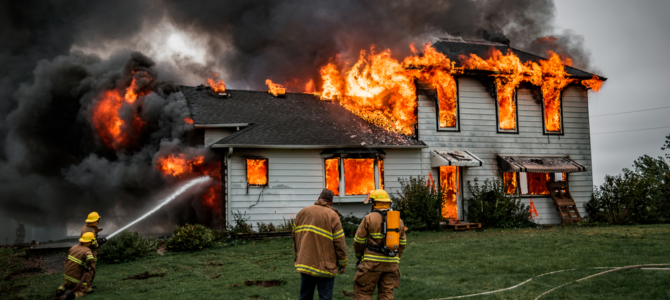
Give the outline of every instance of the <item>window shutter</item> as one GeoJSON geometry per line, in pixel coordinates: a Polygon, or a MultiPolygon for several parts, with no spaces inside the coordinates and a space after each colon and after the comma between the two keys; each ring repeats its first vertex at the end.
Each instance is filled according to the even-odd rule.
{"type": "Polygon", "coordinates": [[[528,194],[528,189],[527,174],[524,172],[520,172],[519,175],[519,183],[522,196],[524,194],[528,194]]]}

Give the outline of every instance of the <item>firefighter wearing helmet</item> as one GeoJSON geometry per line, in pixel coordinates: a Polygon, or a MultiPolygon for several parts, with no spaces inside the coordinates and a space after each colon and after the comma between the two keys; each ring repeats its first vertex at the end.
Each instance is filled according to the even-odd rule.
{"type": "Polygon", "coordinates": [[[382,189],[371,191],[364,203],[372,203],[372,212],[364,217],[354,237],[354,251],[359,262],[354,278],[354,291],[356,300],[371,299],[375,288],[378,287],[378,299],[394,299],[393,288],[399,288],[400,275],[398,264],[406,244],[405,228],[398,211],[392,211],[390,207],[391,201],[388,194],[382,189]]]}
{"type": "Polygon", "coordinates": [[[58,288],[57,295],[61,299],[73,299],[81,297],[90,292],[91,292],[87,280],[91,266],[95,259],[91,250],[90,247],[96,242],[94,234],[90,232],[85,232],[81,237],[78,244],[72,247],[68,252],[68,258],[64,265],[64,277],[65,283],[58,288]]]}
{"type": "Polygon", "coordinates": [[[94,240],[91,245],[90,248],[93,254],[94,258],[90,266],[91,270],[87,279],[87,286],[91,291],[93,288],[93,280],[95,279],[97,259],[98,259],[98,253],[97,249],[105,243],[106,239],[103,238],[99,239],[97,234],[104,229],[96,227],[97,226],[101,217],[97,212],[91,212],[85,221],[86,225],[81,229],[81,233],[82,237],[85,233],[92,233],[94,236],[94,240]]]}

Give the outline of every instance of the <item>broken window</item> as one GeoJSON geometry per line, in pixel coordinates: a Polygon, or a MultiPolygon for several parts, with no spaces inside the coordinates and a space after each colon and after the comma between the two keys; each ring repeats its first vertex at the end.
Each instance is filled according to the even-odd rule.
{"type": "Polygon", "coordinates": [[[268,159],[246,159],[247,175],[247,184],[250,186],[268,186],[268,159]]]}
{"type": "Polygon", "coordinates": [[[440,187],[444,194],[445,199],[443,200],[442,213],[443,217],[449,219],[458,219],[458,197],[460,194],[460,171],[458,166],[439,166],[439,173],[440,187]]]}
{"type": "Polygon", "coordinates": [[[518,123],[517,100],[517,95],[516,90],[506,93],[502,93],[498,92],[496,109],[497,111],[498,128],[498,132],[503,133],[518,133],[518,123]]]}
{"type": "Polygon", "coordinates": [[[506,189],[505,190],[506,194],[535,195],[549,195],[549,191],[547,188],[547,183],[557,181],[567,181],[567,173],[512,173],[506,172],[502,174],[506,189]]]}
{"type": "Polygon", "coordinates": [[[545,134],[563,134],[562,106],[562,100],[560,94],[553,94],[549,95],[545,95],[542,107],[543,115],[544,123],[543,121],[544,131],[545,134]]]}
{"type": "Polygon", "coordinates": [[[383,177],[383,160],[380,158],[345,158],[336,157],[324,159],[325,181],[326,188],[332,191],[335,196],[346,195],[344,196],[362,195],[366,195],[378,188],[383,188],[384,184],[383,177]]]}
{"type": "Polygon", "coordinates": [[[459,131],[459,120],[458,91],[456,79],[450,78],[445,78],[445,82],[437,89],[437,116],[438,130],[445,131],[459,131]]]}

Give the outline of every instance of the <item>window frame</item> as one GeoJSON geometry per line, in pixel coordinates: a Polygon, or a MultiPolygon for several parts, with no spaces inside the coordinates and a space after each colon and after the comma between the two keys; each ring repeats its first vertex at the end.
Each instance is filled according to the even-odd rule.
{"type": "Polygon", "coordinates": [[[460,91],[458,78],[454,77],[456,88],[456,126],[452,128],[453,127],[440,127],[440,118],[439,114],[440,110],[439,99],[439,94],[436,92],[434,99],[435,104],[436,130],[438,132],[461,132],[460,121],[460,91]]]}
{"type": "Polygon", "coordinates": [[[558,136],[563,136],[565,131],[564,122],[563,96],[563,92],[562,91],[559,98],[560,120],[560,131],[555,132],[553,131],[547,131],[546,127],[545,114],[545,100],[544,95],[542,95],[541,108],[541,120],[543,132],[543,135],[558,136]]]}
{"type": "MultiPolygon", "coordinates": [[[[517,182],[516,194],[509,194],[505,193],[505,195],[517,195],[522,198],[544,197],[551,197],[550,194],[521,194],[520,177],[520,172],[503,172],[502,176],[502,180],[504,180],[504,173],[514,173],[516,178],[517,182]]],[[[555,174],[557,173],[549,173],[552,181],[550,182],[556,182],[555,179],[555,174]]],[[[562,173],[565,174],[565,182],[569,184],[569,173],[562,173]]],[[[541,174],[545,174],[547,173],[543,173],[541,174]]]]}
{"type": "MultiPolygon", "coordinates": [[[[514,91],[514,95],[513,99],[515,107],[515,120],[516,128],[512,130],[506,130],[500,128],[499,105],[499,99],[498,94],[496,89],[495,111],[496,119],[496,125],[497,133],[506,134],[519,134],[519,117],[518,94],[518,87],[514,91]]],[[[544,125],[544,114],[543,112],[542,120],[544,125]]]]}
{"type": "Polygon", "coordinates": [[[339,158],[338,172],[339,174],[339,196],[334,197],[342,197],[346,198],[351,197],[360,197],[366,195],[346,195],[346,186],[344,162],[345,159],[373,159],[373,168],[375,185],[374,189],[380,189],[384,182],[384,170],[380,168],[380,161],[384,164],[384,159],[383,155],[367,154],[337,154],[322,158],[323,162],[322,164],[323,168],[323,189],[327,188],[326,175],[326,160],[335,158],[339,158]]]}
{"type": "Polygon", "coordinates": [[[269,171],[270,167],[269,163],[269,159],[264,157],[244,157],[245,169],[245,180],[248,188],[249,187],[268,187],[270,182],[269,177],[269,171]],[[248,160],[265,160],[267,166],[265,175],[266,177],[266,184],[262,185],[258,184],[251,184],[249,183],[248,172],[248,160]]]}

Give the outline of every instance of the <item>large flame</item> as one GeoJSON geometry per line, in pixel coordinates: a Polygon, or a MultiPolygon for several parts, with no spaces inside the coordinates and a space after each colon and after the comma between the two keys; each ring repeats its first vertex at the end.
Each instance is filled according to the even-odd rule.
{"type": "Polygon", "coordinates": [[[224,81],[220,79],[218,73],[214,73],[214,78],[209,78],[208,77],[207,82],[213,90],[213,91],[218,93],[222,93],[226,91],[226,86],[224,81]]]}
{"type": "Polygon", "coordinates": [[[268,159],[246,159],[247,171],[247,183],[250,185],[257,185],[262,186],[267,185],[268,181],[268,159]]]}
{"type": "Polygon", "coordinates": [[[174,154],[165,157],[161,157],[157,159],[156,167],[165,175],[169,175],[174,177],[178,177],[192,175],[194,167],[201,166],[204,162],[204,156],[198,156],[193,158],[187,159],[184,154],[174,154]]]}
{"type": "Polygon", "coordinates": [[[547,182],[551,182],[551,175],[548,173],[526,173],[528,185],[528,195],[546,195],[550,193],[547,187],[547,182]]]}
{"type": "Polygon", "coordinates": [[[326,188],[332,191],[335,196],[339,196],[339,189],[340,173],[339,169],[340,163],[340,158],[325,159],[325,176],[326,188]]]}
{"type": "Polygon", "coordinates": [[[344,158],[344,165],[345,189],[345,195],[365,195],[371,193],[375,188],[374,163],[374,159],[368,158],[358,159],[344,158]]]}
{"type": "Polygon", "coordinates": [[[517,173],[509,172],[505,172],[503,175],[503,181],[505,185],[505,193],[510,195],[517,194],[518,188],[517,173]]]}
{"type": "Polygon", "coordinates": [[[320,74],[322,78],[323,83],[322,87],[322,91],[320,95],[322,100],[333,100],[342,94],[344,83],[341,77],[340,73],[334,63],[331,62],[324,66],[320,70],[320,74]]]}
{"type": "Polygon", "coordinates": [[[207,175],[214,179],[205,192],[201,195],[201,203],[205,206],[221,213],[221,187],[220,183],[221,177],[221,165],[216,161],[209,162],[205,161],[205,157],[201,155],[189,158],[183,154],[170,154],[172,155],[157,158],[155,166],[166,178],[181,180],[198,176],[207,175]]]}
{"type": "Polygon", "coordinates": [[[459,168],[455,166],[440,166],[440,186],[444,194],[445,199],[443,199],[442,212],[442,216],[447,219],[458,219],[458,205],[457,198],[460,193],[460,187],[459,168]]]}
{"type": "Polygon", "coordinates": [[[266,85],[268,86],[269,90],[268,92],[274,96],[276,97],[280,95],[284,95],[286,93],[286,89],[281,85],[276,83],[273,83],[270,79],[266,79],[266,85]]]}
{"type": "Polygon", "coordinates": [[[569,83],[574,82],[574,79],[569,78],[570,74],[565,71],[564,65],[571,65],[571,60],[568,58],[562,60],[560,56],[553,52],[549,52],[549,60],[541,60],[540,63],[543,75],[543,82],[541,87],[544,103],[544,118],[546,131],[551,132],[561,132],[561,92],[569,83]]]}

